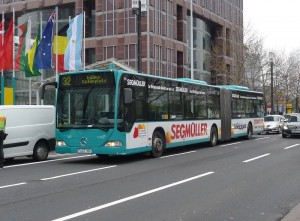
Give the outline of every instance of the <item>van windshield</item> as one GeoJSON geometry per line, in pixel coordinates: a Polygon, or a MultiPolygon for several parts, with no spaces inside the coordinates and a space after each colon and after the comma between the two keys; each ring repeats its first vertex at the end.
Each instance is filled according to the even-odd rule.
{"type": "Polygon", "coordinates": [[[115,85],[113,80],[111,84],[85,86],[77,86],[59,87],[58,93],[57,106],[57,127],[61,129],[82,128],[98,128],[102,129],[106,131],[114,127],[114,120],[115,98],[115,85]]]}

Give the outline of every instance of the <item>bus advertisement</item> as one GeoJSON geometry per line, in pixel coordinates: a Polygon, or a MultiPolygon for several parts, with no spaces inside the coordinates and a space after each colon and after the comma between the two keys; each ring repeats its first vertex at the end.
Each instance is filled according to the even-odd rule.
{"type": "Polygon", "coordinates": [[[260,134],[263,130],[263,122],[264,110],[262,93],[251,91],[247,88],[233,85],[219,86],[213,86],[201,81],[189,79],[172,79],[143,74],[129,72],[120,70],[111,69],[109,70],[90,70],[64,73],[59,76],[58,82],[44,84],[41,88],[42,97],[46,86],[51,84],[57,86],[56,111],[56,152],[63,153],[95,154],[100,157],[106,155],[126,155],[144,152],[149,152],[154,157],[160,157],[165,149],[187,145],[207,142],[214,147],[218,142],[225,141],[238,137],[251,138],[253,134],[260,134]]]}

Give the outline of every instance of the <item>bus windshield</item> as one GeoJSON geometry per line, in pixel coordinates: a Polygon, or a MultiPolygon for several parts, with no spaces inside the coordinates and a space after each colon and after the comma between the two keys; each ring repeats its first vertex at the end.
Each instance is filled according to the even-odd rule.
{"type": "MultiPolygon", "coordinates": [[[[97,128],[102,129],[106,131],[114,127],[115,93],[115,87],[114,80],[109,80],[107,84],[101,83],[101,85],[91,84],[93,85],[84,85],[80,86],[76,85],[72,86],[72,84],[66,87],[61,86],[58,91],[57,104],[57,127],[60,129],[85,128],[97,128]]],[[[112,73],[109,77],[113,78],[112,73]]]]}

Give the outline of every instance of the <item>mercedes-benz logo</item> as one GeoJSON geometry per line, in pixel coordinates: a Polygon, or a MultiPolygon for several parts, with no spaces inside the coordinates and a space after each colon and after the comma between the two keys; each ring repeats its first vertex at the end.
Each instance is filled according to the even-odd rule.
{"type": "Polygon", "coordinates": [[[81,144],[81,146],[85,146],[88,142],[88,139],[86,137],[82,137],[80,142],[81,144]]]}

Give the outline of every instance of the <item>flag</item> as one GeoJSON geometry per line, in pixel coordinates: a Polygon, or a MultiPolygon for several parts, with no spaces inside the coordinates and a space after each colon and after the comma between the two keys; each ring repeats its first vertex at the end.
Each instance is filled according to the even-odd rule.
{"type": "Polygon", "coordinates": [[[28,77],[32,77],[41,75],[41,74],[38,69],[37,70],[34,66],[34,61],[36,50],[40,40],[40,25],[37,30],[37,35],[31,48],[26,55],[25,64],[25,76],[28,77]]]}
{"type": "Polygon", "coordinates": [[[21,29],[22,33],[19,38],[19,47],[18,52],[16,58],[16,64],[15,68],[18,70],[20,70],[25,71],[26,55],[28,52],[30,48],[31,44],[31,19],[29,19],[26,23],[21,25],[19,28],[21,29]]]}
{"type": "Polygon", "coordinates": [[[83,32],[83,13],[81,13],[71,20],[67,31],[68,41],[67,49],[66,49],[64,61],[64,69],[67,70],[78,70],[82,69],[81,52],[82,48],[83,32]]]}
{"type": "Polygon", "coordinates": [[[6,34],[5,33],[3,47],[0,48],[0,69],[4,70],[13,69],[13,29],[14,23],[13,18],[10,22],[9,27],[6,34]]]}
{"type": "Polygon", "coordinates": [[[53,27],[55,16],[55,11],[53,11],[44,29],[42,34],[42,38],[38,44],[34,59],[34,64],[35,68],[40,69],[52,69],[52,51],[53,31],[53,27]]]}
{"type": "Polygon", "coordinates": [[[68,23],[62,27],[54,37],[53,42],[53,57],[55,65],[56,68],[56,58],[58,59],[57,64],[58,72],[64,72],[68,71],[64,69],[64,57],[68,42],[67,34],[67,30],[69,26],[69,23],[68,23]]]}
{"type": "Polygon", "coordinates": [[[56,35],[58,36],[54,36],[53,45],[53,56],[55,64],[56,64],[56,56],[58,60],[58,72],[63,72],[67,71],[64,68],[64,57],[68,42],[68,40],[67,36],[62,36],[56,35]],[[57,43],[57,47],[56,45],[57,43]]]}

